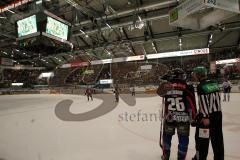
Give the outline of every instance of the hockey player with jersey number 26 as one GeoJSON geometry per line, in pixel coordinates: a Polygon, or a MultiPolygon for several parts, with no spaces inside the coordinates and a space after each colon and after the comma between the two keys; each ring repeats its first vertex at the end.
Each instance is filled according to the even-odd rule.
{"type": "MultiPolygon", "coordinates": [[[[184,79],[184,71],[180,69],[175,69],[171,71],[170,76],[167,83],[159,86],[157,93],[164,99],[162,108],[163,120],[163,132],[160,133],[160,145],[162,147],[163,153],[162,160],[170,160],[171,145],[172,137],[175,133],[175,129],[177,132],[179,141],[178,150],[178,160],[185,160],[186,158],[188,147],[189,142],[190,124],[193,119],[195,119],[196,111],[194,88],[192,85],[188,85],[184,79]]],[[[161,124],[161,132],[162,130],[162,122],[161,124]]]]}

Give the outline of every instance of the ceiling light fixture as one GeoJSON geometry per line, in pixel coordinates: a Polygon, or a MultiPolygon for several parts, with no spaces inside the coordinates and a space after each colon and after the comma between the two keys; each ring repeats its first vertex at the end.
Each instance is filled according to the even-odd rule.
{"type": "Polygon", "coordinates": [[[212,33],[209,38],[209,43],[212,43],[213,35],[212,33]]]}
{"type": "Polygon", "coordinates": [[[107,27],[111,29],[113,28],[107,23],[106,22],[107,27]]]}
{"type": "Polygon", "coordinates": [[[84,34],[87,39],[89,36],[90,35],[87,35],[84,31],[80,29],[79,31],[83,34],[84,34]]]}
{"type": "Polygon", "coordinates": [[[152,41],[152,46],[154,51],[157,53],[157,50],[153,42],[152,41]]]}
{"type": "Polygon", "coordinates": [[[179,46],[182,46],[182,40],[183,39],[179,38],[179,46]]]}
{"type": "Polygon", "coordinates": [[[140,16],[138,16],[138,21],[137,19],[134,26],[136,27],[134,28],[141,29],[145,26],[144,22],[140,16]]]}
{"type": "Polygon", "coordinates": [[[13,14],[15,14],[15,12],[9,9],[6,10],[10,12],[13,14]]]}
{"type": "Polygon", "coordinates": [[[72,0],[66,0],[66,2],[70,4],[74,7],[78,6],[78,4],[72,0]]]}
{"type": "Polygon", "coordinates": [[[108,55],[111,55],[111,52],[106,49],[105,50],[108,55]]]}
{"type": "Polygon", "coordinates": [[[85,34],[85,32],[84,31],[80,29],[79,31],[83,34],[85,34]]]}

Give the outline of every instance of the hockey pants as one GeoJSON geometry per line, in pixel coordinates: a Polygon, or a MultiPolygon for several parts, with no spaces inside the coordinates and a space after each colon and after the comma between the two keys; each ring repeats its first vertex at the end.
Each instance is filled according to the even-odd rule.
{"type": "Polygon", "coordinates": [[[185,125],[177,124],[171,125],[165,123],[163,137],[163,160],[168,160],[170,159],[171,147],[172,136],[175,134],[175,127],[177,128],[178,136],[178,142],[179,140],[178,149],[178,156],[177,160],[185,160],[187,154],[189,141],[189,124],[183,124],[185,125]]]}

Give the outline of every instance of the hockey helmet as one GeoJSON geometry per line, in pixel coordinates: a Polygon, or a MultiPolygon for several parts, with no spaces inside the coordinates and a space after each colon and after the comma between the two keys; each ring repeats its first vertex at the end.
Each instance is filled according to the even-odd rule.
{"type": "Polygon", "coordinates": [[[203,66],[199,66],[197,67],[196,67],[193,69],[193,73],[200,76],[207,76],[207,68],[203,66]]]}
{"type": "Polygon", "coordinates": [[[171,70],[171,79],[185,79],[185,75],[186,75],[184,71],[180,68],[176,68],[176,69],[171,70]]]}

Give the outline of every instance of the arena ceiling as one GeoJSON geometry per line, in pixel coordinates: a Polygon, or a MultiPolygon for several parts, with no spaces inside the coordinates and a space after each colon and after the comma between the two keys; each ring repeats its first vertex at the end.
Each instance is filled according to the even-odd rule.
{"type": "Polygon", "coordinates": [[[3,7],[14,2],[15,1],[17,0],[3,0],[1,1],[0,2],[0,7],[3,7]]]}
{"type": "MultiPolygon", "coordinates": [[[[70,41],[74,47],[73,51],[63,52],[57,50],[50,53],[45,49],[39,49],[39,53],[18,48],[16,41],[16,33],[15,22],[20,19],[29,15],[38,9],[36,4],[39,0],[34,1],[4,12],[0,14],[0,56],[14,59],[16,63],[27,64],[32,64],[38,66],[54,67],[61,64],[77,60],[87,61],[94,59],[102,59],[112,57],[119,57],[135,55],[158,53],[170,51],[209,47],[212,49],[238,48],[240,43],[240,15],[236,16],[216,26],[214,26],[202,31],[195,31],[188,29],[183,29],[169,26],[168,15],[169,10],[181,3],[176,0],[42,0],[43,7],[58,16],[66,20],[72,24],[72,35],[70,41]],[[213,36],[212,43],[208,43],[212,33],[213,36]],[[182,46],[179,45],[179,37],[182,41],[182,46]]],[[[12,3],[11,0],[0,1],[0,6],[4,6],[8,3],[12,3]]]]}

